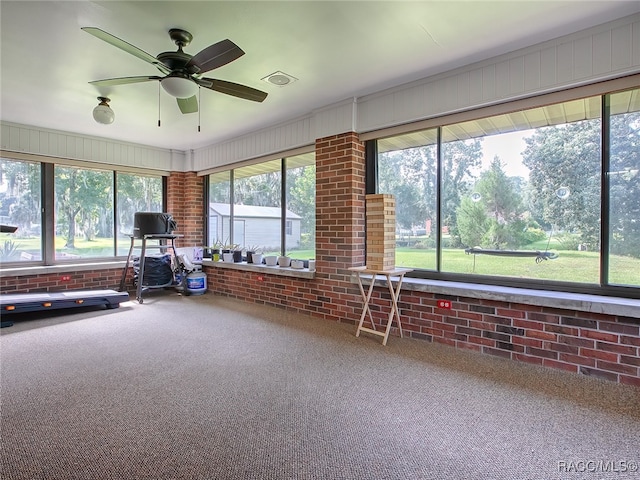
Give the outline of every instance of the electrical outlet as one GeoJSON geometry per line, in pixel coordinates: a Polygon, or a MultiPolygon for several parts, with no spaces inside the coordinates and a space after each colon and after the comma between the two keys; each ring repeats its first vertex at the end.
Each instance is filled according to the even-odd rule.
{"type": "Polygon", "coordinates": [[[437,307],[440,308],[446,309],[450,309],[452,308],[452,304],[451,301],[447,300],[437,300],[437,307]]]}

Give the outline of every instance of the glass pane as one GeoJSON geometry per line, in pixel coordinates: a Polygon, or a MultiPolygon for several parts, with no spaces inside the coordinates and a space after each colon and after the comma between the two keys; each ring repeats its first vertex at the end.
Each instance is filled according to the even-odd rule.
{"type": "Polygon", "coordinates": [[[634,286],[640,285],[640,89],[610,95],[611,114],[610,121],[610,162],[609,181],[610,189],[609,210],[610,216],[609,283],[634,286]]]}
{"type": "Polygon", "coordinates": [[[443,128],[442,163],[442,271],[597,284],[599,281],[601,136],[600,131],[601,121],[596,118],[598,99],[587,99],[450,126],[443,128]]]}
{"type": "Polygon", "coordinates": [[[315,209],[315,192],[316,180],[315,155],[311,154],[302,158],[294,157],[286,159],[287,171],[287,217],[285,221],[286,249],[290,256],[297,259],[306,260],[315,258],[315,228],[316,224],[315,209]],[[304,160],[308,157],[308,161],[304,160]]]}
{"type": "Polygon", "coordinates": [[[209,176],[209,197],[208,242],[208,246],[214,248],[220,248],[222,245],[230,242],[229,216],[230,214],[230,171],[220,172],[209,176]]]}
{"type": "Polygon", "coordinates": [[[396,266],[436,270],[436,240],[437,210],[436,206],[437,194],[437,146],[435,142],[438,130],[429,130],[408,135],[385,139],[379,144],[381,148],[378,159],[378,193],[394,195],[396,203],[396,266]],[[415,144],[416,141],[425,143],[417,146],[400,149],[395,148],[415,144]]]}
{"type": "Polygon", "coordinates": [[[56,166],[54,175],[55,193],[54,203],[55,219],[55,254],[56,260],[102,257],[114,257],[113,186],[113,173],[109,172],[71,167],[56,166]]]}
{"type": "Polygon", "coordinates": [[[0,161],[0,225],[18,228],[13,232],[0,233],[0,262],[19,262],[42,261],[41,212],[41,167],[39,163],[16,161],[3,158],[0,161]]]}
{"type": "Polygon", "coordinates": [[[278,161],[241,168],[234,170],[234,232],[230,243],[243,250],[260,251],[266,254],[279,254],[281,250],[281,169],[270,168],[266,171],[258,167],[276,163],[280,165],[282,161],[278,161]],[[241,227],[241,231],[235,230],[241,227]]]}
{"type": "Polygon", "coordinates": [[[146,176],[123,173],[117,173],[116,181],[117,197],[117,255],[127,255],[130,245],[130,237],[133,233],[134,216],[135,212],[163,212],[162,197],[162,177],[146,176]]]}

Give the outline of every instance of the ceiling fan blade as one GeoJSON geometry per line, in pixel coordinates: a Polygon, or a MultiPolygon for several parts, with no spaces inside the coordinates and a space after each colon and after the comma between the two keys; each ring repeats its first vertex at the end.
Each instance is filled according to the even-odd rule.
{"type": "Polygon", "coordinates": [[[144,82],[157,80],[161,80],[162,77],[154,76],[137,76],[133,77],[126,77],[106,79],[94,81],[89,82],[90,84],[98,86],[111,86],[127,84],[144,82]]]}
{"type": "Polygon", "coordinates": [[[198,105],[196,96],[195,95],[189,98],[176,98],[180,110],[183,114],[194,113],[198,111],[198,105]]]}
{"type": "Polygon", "coordinates": [[[114,36],[96,27],[81,27],[82,30],[116,47],[149,63],[154,65],[166,74],[170,73],[171,69],[162,63],[155,57],[129,43],[114,36]]]}
{"type": "Polygon", "coordinates": [[[259,102],[264,101],[268,94],[265,92],[243,85],[227,81],[209,78],[202,78],[195,81],[203,87],[229,95],[252,101],[259,102]]]}
{"type": "Polygon", "coordinates": [[[198,73],[204,73],[227,64],[235,60],[246,53],[233,42],[228,39],[226,39],[209,46],[192,57],[186,65],[188,71],[194,66],[199,67],[198,73]]]}

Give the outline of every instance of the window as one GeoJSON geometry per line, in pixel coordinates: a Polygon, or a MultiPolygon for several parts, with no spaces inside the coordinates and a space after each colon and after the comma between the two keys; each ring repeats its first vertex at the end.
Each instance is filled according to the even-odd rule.
{"type": "Polygon", "coordinates": [[[610,110],[609,123],[609,153],[608,183],[609,197],[609,225],[608,236],[609,246],[608,281],[613,284],[632,286],[640,286],[640,278],[638,260],[640,256],[640,89],[613,94],[608,98],[608,106],[610,110]]]}
{"type": "Polygon", "coordinates": [[[117,255],[127,255],[131,244],[130,237],[133,233],[134,217],[135,212],[163,212],[163,186],[161,177],[154,177],[124,173],[116,173],[117,209],[116,233],[117,237],[117,255]]]}
{"type": "Polygon", "coordinates": [[[389,140],[384,144],[378,160],[379,180],[379,192],[393,194],[397,202],[396,214],[396,264],[408,267],[436,270],[437,206],[436,202],[437,174],[437,130],[427,130],[417,135],[401,138],[399,144],[389,140]],[[421,146],[405,148],[401,146],[417,143],[421,146]]]}
{"type": "Polygon", "coordinates": [[[467,280],[472,276],[475,281],[539,286],[584,291],[605,287],[610,291],[613,285],[640,286],[640,134],[640,89],[608,95],[585,98],[462,122],[377,140],[378,193],[390,193],[396,197],[396,265],[415,268],[418,276],[467,280]],[[603,191],[603,171],[608,181],[603,191]]]}
{"type": "Polygon", "coordinates": [[[9,227],[18,227],[13,233],[8,231],[0,234],[0,263],[11,262],[42,261],[42,226],[41,213],[42,209],[41,194],[41,167],[39,163],[18,161],[2,158],[0,162],[0,224],[9,227]]]}
{"type": "Polygon", "coordinates": [[[260,249],[265,253],[279,253],[281,248],[282,200],[282,189],[281,160],[273,161],[236,169],[233,172],[233,208],[234,226],[237,221],[244,220],[245,224],[244,239],[234,229],[232,243],[243,249],[249,249],[253,251],[260,249]]]}
{"type": "Polygon", "coordinates": [[[209,201],[207,246],[212,247],[221,247],[225,244],[231,242],[230,222],[229,224],[230,210],[229,206],[231,195],[231,170],[209,175],[209,186],[208,197],[209,201]]]}
{"type": "Polygon", "coordinates": [[[297,258],[312,258],[315,254],[315,157],[314,152],[255,164],[215,173],[209,176],[209,227],[208,238],[209,244],[233,245],[246,250],[261,251],[265,254],[280,254],[286,252],[297,258]]]}
{"type": "Polygon", "coordinates": [[[133,226],[134,213],[138,211],[163,211],[163,180],[161,176],[126,173],[73,166],[2,158],[0,162],[0,213],[3,225],[13,225],[18,227],[15,233],[2,233],[0,240],[0,258],[3,263],[28,262],[46,264],[123,256],[128,253],[133,226]]]}
{"type": "Polygon", "coordinates": [[[286,202],[285,243],[285,251],[299,259],[315,259],[315,228],[316,224],[315,209],[315,179],[316,171],[314,154],[308,154],[286,159],[286,202]]]}
{"type": "Polygon", "coordinates": [[[55,191],[54,201],[55,217],[55,260],[62,260],[111,256],[114,251],[113,210],[113,174],[107,171],[92,170],[74,167],[56,166],[54,179],[55,191]]]}

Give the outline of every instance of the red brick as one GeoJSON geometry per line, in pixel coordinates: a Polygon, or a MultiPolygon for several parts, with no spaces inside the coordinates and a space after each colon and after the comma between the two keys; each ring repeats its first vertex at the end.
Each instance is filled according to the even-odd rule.
{"type": "Polygon", "coordinates": [[[619,340],[619,336],[614,334],[594,330],[586,329],[580,329],[580,336],[592,339],[605,341],[606,342],[617,343],[619,340]]]}
{"type": "Polygon", "coordinates": [[[550,359],[543,359],[543,365],[545,366],[563,370],[575,373],[577,373],[579,368],[575,365],[554,360],[550,359]]]}

